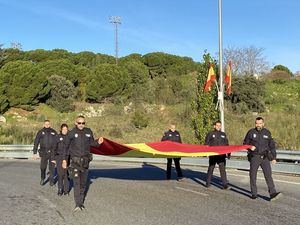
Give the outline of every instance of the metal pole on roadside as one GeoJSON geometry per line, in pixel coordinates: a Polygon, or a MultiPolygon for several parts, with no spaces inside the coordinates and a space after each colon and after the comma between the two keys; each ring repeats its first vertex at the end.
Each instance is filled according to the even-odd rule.
{"type": "Polygon", "coordinates": [[[225,129],[224,112],[224,93],[223,74],[223,64],[222,53],[223,55],[222,48],[222,0],[218,0],[218,12],[219,30],[219,85],[218,98],[219,102],[220,118],[222,126],[221,129],[224,133],[225,129]]]}

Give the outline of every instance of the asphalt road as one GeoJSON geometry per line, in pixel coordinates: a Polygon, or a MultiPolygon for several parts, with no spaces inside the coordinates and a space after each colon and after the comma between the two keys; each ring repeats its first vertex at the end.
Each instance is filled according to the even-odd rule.
{"type": "MultiPolygon", "coordinates": [[[[0,160],[0,225],[35,224],[84,224],[123,225],[160,224],[164,225],[171,224],[211,224],[215,225],[224,224],[232,225],[245,224],[300,224],[300,177],[277,174],[273,176],[277,190],[283,192],[283,196],[277,200],[269,202],[267,188],[262,174],[259,172],[258,184],[259,198],[255,200],[250,199],[248,171],[227,170],[231,190],[221,190],[219,184],[219,179],[214,179],[215,185],[208,189],[204,187],[206,174],[206,167],[183,167],[183,171],[186,178],[179,182],[175,180],[165,181],[165,165],[118,162],[92,162],[89,175],[90,183],[85,203],[86,210],[75,213],[71,212],[74,207],[73,191],[67,196],[57,197],[57,187],[51,187],[47,184],[41,188],[39,184],[40,173],[38,161],[24,160],[0,160]]],[[[216,167],[214,175],[219,176],[219,172],[216,167]]]]}

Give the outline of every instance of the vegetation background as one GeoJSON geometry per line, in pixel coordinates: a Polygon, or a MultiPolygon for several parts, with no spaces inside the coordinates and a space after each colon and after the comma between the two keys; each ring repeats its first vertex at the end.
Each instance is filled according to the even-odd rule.
{"type": "MultiPolygon", "coordinates": [[[[11,48],[5,49],[0,47],[0,113],[4,117],[0,123],[0,144],[32,144],[36,133],[42,126],[45,119],[49,119],[57,131],[61,123],[66,122],[72,127],[76,116],[83,113],[87,118],[87,126],[93,129],[96,137],[100,135],[124,143],[131,143],[160,141],[163,132],[168,129],[169,123],[175,123],[183,138],[186,143],[203,143],[203,138],[208,130],[212,129],[212,122],[218,118],[218,113],[215,109],[217,91],[215,87],[208,93],[203,92],[204,83],[207,77],[209,63],[213,62],[217,65],[217,61],[207,53],[203,53],[203,62],[194,62],[190,57],[182,57],[159,52],[150,53],[145,55],[133,54],[120,58],[116,66],[114,57],[108,55],[85,52],[74,53],[61,49],[56,49],[49,51],[41,49],[26,51],[11,48]]],[[[234,65],[232,91],[231,96],[226,96],[225,107],[225,128],[231,144],[241,144],[248,129],[254,126],[255,117],[260,116],[264,117],[266,121],[266,127],[270,129],[280,149],[300,150],[300,141],[298,123],[300,119],[300,82],[299,75],[291,73],[284,65],[277,65],[257,76],[256,71],[252,68],[246,69],[239,65],[234,65]]],[[[232,49],[228,52],[228,57],[234,53],[232,49]]],[[[258,58],[259,65],[264,68],[261,64],[263,60],[258,58]]],[[[219,71],[216,65],[214,70],[219,71]]]]}

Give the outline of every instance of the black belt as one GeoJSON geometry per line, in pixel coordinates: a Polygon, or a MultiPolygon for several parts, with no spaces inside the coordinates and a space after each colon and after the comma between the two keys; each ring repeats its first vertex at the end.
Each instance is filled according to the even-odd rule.
{"type": "Polygon", "coordinates": [[[51,149],[45,150],[40,149],[40,151],[38,152],[45,153],[50,153],[51,151],[51,149]]]}
{"type": "Polygon", "coordinates": [[[265,153],[264,155],[258,154],[254,154],[252,155],[258,156],[262,159],[265,159],[266,157],[265,153]]]}

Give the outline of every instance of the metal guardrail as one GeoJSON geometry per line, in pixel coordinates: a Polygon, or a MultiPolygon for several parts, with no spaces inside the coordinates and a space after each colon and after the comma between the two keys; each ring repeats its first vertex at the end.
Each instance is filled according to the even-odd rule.
{"type": "MultiPolygon", "coordinates": [[[[300,151],[295,151],[281,150],[277,150],[277,159],[282,160],[287,160],[291,161],[300,162],[300,151]]],[[[240,152],[236,152],[232,153],[232,156],[235,157],[246,157],[247,155],[247,151],[238,151],[240,152]]],[[[1,150],[1,146],[0,148],[1,150]]]]}
{"type": "MultiPolygon", "coordinates": [[[[295,174],[300,175],[300,151],[293,151],[277,150],[277,158],[279,161],[276,165],[272,166],[273,171],[276,172],[295,174]],[[282,161],[289,161],[287,162],[280,162],[282,161]]],[[[28,159],[32,158],[32,151],[33,145],[0,145],[0,158],[23,158],[28,159]]],[[[94,155],[94,160],[111,161],[135,162],[154,163],[165,164],[167,159],[159,158],[138,158],[116,157],[104,156],[98,155],[94,155]]],[[[241,151],[232,153],[232,159],[227,161],[226,166],[228,168],[249,170],[249,162],[245,159],[247,155],[247,151],[241,151]]],[[[202,166],[208,166],[208,157],[183,157],[181,161],[181,165],[202,166]]]]}

